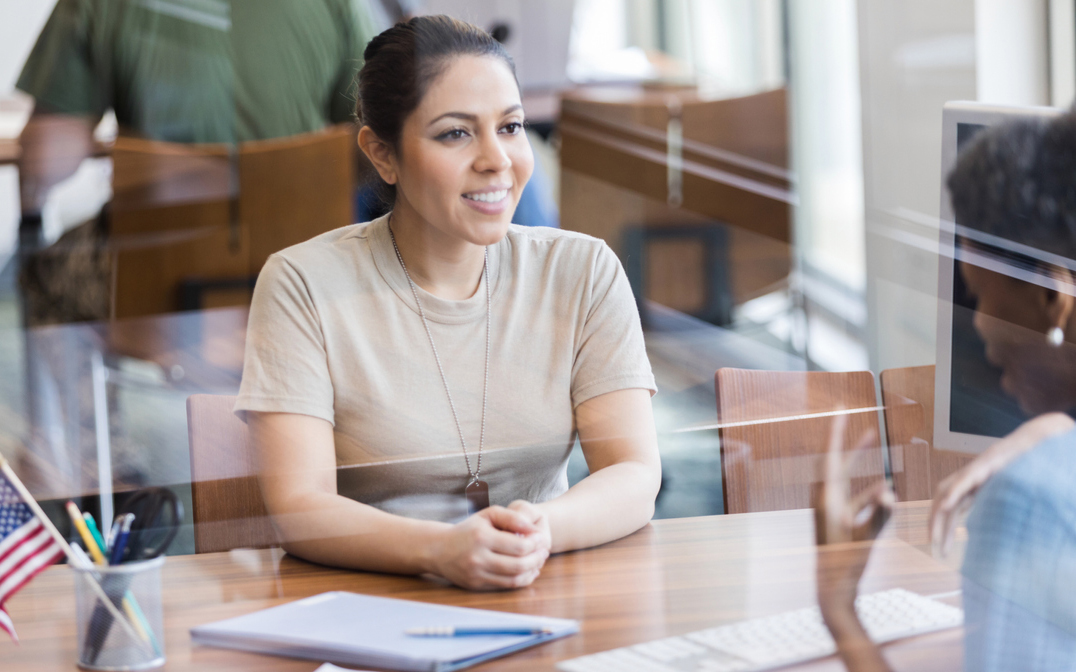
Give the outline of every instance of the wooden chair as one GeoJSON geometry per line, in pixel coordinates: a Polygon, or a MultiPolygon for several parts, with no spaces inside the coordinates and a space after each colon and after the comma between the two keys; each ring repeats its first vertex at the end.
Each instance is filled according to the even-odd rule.
{"type": "Polygon", "coordinates": [[[196,553],[224,551],[236,548],[264,548],[277,545],[274,531],[267,513],[257,479],[253,452],[247,427],[232,411],[236,397],[200,394],[189,396],[187,403],[189,441],[191,458],[193,509],[196,553]]]}
{"type": "Polygon", "coordinates": [[[740,513],[811,507],[813,491],[822,478],[822,458],[828,446],[831,429],[838,411],[846,411],[848,420],[843,445],[849,450],[866,434],[873,432],[875,439],[855,464],[852,481],[853,491],[858,492],[883,476],[884,471],[873,373],[866,371],[837,373],[825,372],[779,372],[723,368],[717,371],[715,377],[725,513],[740,513]]]}
{"type": "Polygon", "coordinates": [[[223,145],[186,145],[120,137],[112,150],[114,195],[110,207],[110,246],[113,252],[111,317],[132,317],[200,308],[249,304],[253,281],[271,253],[351,222],[354,163],[354,131],[350,124],[292,137],[244,143],[236,149],[223,145]]]}
{"type": "Polygon", "coordinates": [[[938,484],[946,477],[972,460],[974,456],[954,451],[933,449],[935,365],[884,370],[880,375],[886,430],[896,494],[901,501],[929,499],[935,494],[938,484]]]}

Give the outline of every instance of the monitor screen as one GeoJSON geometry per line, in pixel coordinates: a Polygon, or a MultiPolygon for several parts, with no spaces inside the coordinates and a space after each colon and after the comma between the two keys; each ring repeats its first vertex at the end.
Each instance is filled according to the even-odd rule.
{"type": "Polygon", "coordinates": [[[962,248],[957,229],[970,223],[955,222],[945,181],[956,162],[959,151],[986,128],[1018,118],[1047,118],[1062,113],[1058,108],[1002,106],[973,102],[949,102],[943,108],[940,223],[939,229],[938,308],[936,351],[934,429],[933,442],[935,448],[976,453],[981,452],[1027,419],[1015,400],[1001,388],[1001,371],[987,360],[984,344],[974,326],[976,302],[968,291],[961,273],[961,257],[972,252],[962,248]]]}
{"type": "MultiPolygon", "coordinates": [[[[973,434],[998,438],[1006,435],[1027,419],[1014,400],[1001,389],[1001,370],[986,359],[985,345],[973,325],[974,312],[976,307],[975,298],[969,294],[959,268],[958,254],[941,257],[941,263],[953,264],[952,307],[951,384],[949,422],[950,431],[965,434],[973,434]]],[[[988,127],[983,124],[957,123],[957,142],[958,152],[979,132],[988,127]]]]}

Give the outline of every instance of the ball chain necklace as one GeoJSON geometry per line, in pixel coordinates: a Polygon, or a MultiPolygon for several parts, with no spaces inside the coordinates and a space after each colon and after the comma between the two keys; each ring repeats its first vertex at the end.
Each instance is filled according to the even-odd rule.
{"type": "Polygon", "coordinates": [[[482,452],[484,445],[488,391],[488,377],[490,353],[491,311],[491,293],[488,266],[488,247],[484,251],[483,278],[485,282],[487,299],[485,361],[481,427],[476,464],[476,469],[472,471],[465,439],[461,424],[453,401],[446,376],[438,354],[431,330],[419,297],[416,285],[407,269],[392,230],[390,217],[388,227],[394,250],[410,286],[434,356],[444,387],[450,408],[456,425],[468,473],[469,479],[464,491],[471,513],[489,507],[489,493],[488,484],[480,479],[482,452]]]}

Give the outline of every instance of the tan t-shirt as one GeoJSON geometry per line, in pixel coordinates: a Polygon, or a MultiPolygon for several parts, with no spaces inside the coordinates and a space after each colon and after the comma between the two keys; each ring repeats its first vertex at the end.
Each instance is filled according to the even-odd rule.
{"type": "MultiPolygon", "coordinates": [[[[433,352],[384,219],[341,228],[272,255],[259,276],[250,313],[243,378],[235,410],[306,414],[333,422],[340,494],[391,512],[416,517],[455,521],[466,513],[462,492],[469,478],[457,430],[433,352]]],[[[566,463],[575,439],[573,408],[597,395],[628,388],[656,390],[631,289],[617,257],[602,241],[575,232],[512,225],[503,241],[488,248],[492,304],[488,405],[481,477],[489,484],[491,503],[505,505],[518,498],[540,503],[567,490],[566,463]]],[[[447,301],[418,289],[475,469],[481,426],[486,335],[486,280],[469,300],[447,301]]]]}

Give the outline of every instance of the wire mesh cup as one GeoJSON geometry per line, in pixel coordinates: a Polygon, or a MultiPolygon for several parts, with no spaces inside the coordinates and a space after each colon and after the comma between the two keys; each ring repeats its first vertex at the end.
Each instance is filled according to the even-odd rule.
{"type": "Polygon", "coordinates": [[[77,626],[79,667],[89,670],[118,671],[144,670],[159,667],[165,663],[161,587],[161,571],[165,558],[160,556],[151,560],[121,564],[106,567],[72,568],[76,575],[77,626]],[[108,597],[110,604],[106,606],[103,595],[108,597]]]}

